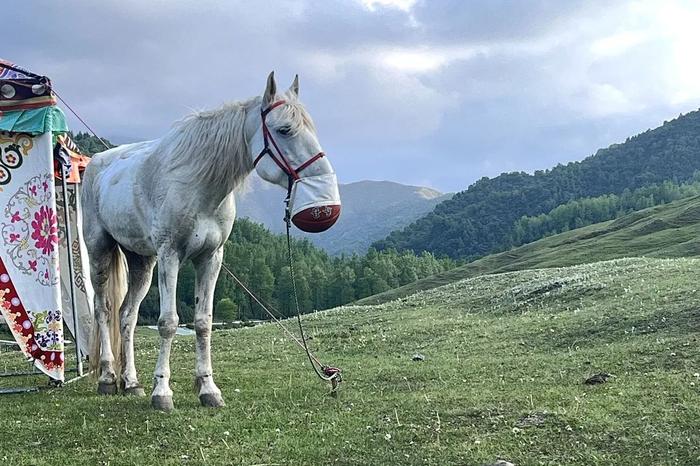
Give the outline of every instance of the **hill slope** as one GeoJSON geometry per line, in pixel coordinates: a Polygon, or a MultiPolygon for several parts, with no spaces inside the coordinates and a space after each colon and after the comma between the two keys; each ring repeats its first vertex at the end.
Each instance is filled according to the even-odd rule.
{"type": "Polygon", "coordinates": [[[626,189],[633,189],[666,180],[685,181],[691,179],[694,171],[700,169],[700,111],[695,111],[629,139],[625,143],[612,145],[583,160],[530,175],[525,173],[506,173],[492,179],[484,178],[436,207],[434,211],[403,229],[393,232],[385,239],[374,244],[378,249],[391,248],[419,251],[425,250],[455,258],[474,258],[508,248],[514,222],[524,215],[533,216],[548,212],[556,206],[574,199],[611,193],[620,194],[626,189]]]}
{"type": "MultiPolygon", "coordinates": [[[[320,358],[343,368],[345,381],[337,398],[325,397],[326,389],[309,370],[305,356],[272,325],[213,333],[213,373],[228,405],[220,410],[201,409],[191,389],[195,338],[177,335],[173,346],[172,371],[176,411],[167,416],[150,410],[148,398],[97,396],[94,378],[86,378],[60,390],[0,398],[0,437],[0,456],[6,464],[132,464],[324,464],[491,465],[499,458],[520,465],[555,464],[578,465],[696,464],[700,461],[699,346],[696,341],[700,326],[697,276],[700,260],[631,259],[569,268],[519,272],[468,279],[400,301],[374,307],[347,307],[305,318],[320,358]],[[601,371],[615,376],[602,385],[586,386],[581,381],[601,371]],[[411,360],[416,351],[426,356],[424,361],[411,360]]],[[[136,364],[148,392],[156,353],[157,333],[137,334],[136,364]]],[[[3,353],[3,366],[11,360],[3,353]]]]}
{"type": "Polygon", "coordinates": [[[542,239],[502,253],[493,254],[440,274],[357,301],[357,304],[375,304],[388,301],[459,280],[480,275],[537,268],[566,266],[625,257],[689,257],[700,256],[700,195],[690,198],[632,213],[618,219],[593,225],[542,239]]]}
{"type": "MultiPolygon", "coordinates": [[[[405,185],[388,181],[362,181],[340,185],[340,192],[343,205],[340,219],[329,231],[318,234],[307,234],[294,229],[295,236],[306,238],[332,255],[358,253],[363,254],[373,242],[384,237],[392,231],[405,226],[429,212],[442,201],[450,198],[453,194],[444,194],[429,188],[405,185]]],[[[280,233],[284,231],[282,204],[284,197],[283,190],[263,182],[255,175],[250,181],[249,186],[237,198],[238,215],[263,224],[272,231],[280,233]]]]}

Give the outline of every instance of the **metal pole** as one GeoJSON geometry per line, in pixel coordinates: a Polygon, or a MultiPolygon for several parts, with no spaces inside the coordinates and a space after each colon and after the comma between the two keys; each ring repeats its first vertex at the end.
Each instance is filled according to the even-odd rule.
{"type": "Polygon", "coordinates": [[[61,178],[63,191],[64,215],[64,219],[66,234],[68,261],[68,265],[70,280],[71,309],[73,318],[73,335],[75,342],[75,349],[77,364],[77,370],[78,376],[83,376],[83,367],[80,349],[78,323],[78,314],[76,305],[73,262],[72,239],[69,218],[69,207],[67,185],[66,180],[67,172],[67,168],[64,165],[61,178]]]}
{"type": "Polygon", "coordinates": [[[28,393],[41,391],[39,387],[29,387],[27,388],[18,388],[0,389],[0,395],[13,394],[28,393]]]}

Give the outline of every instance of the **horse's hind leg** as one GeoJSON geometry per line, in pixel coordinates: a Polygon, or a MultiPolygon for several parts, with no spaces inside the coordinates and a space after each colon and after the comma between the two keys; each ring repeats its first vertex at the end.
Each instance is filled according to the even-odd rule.
{"type": "Polygon", "coordinates": [[[129,270],[128,283],[128,290],[120,311],[120,330],[122,342],[122,392],[128,395],[145,396],[144,388],[138,382],[134,358],[134,330],[137,322],[139,307],[149,290],[156,258],[141,256],[131,252],[125,251],[129,270]]]}
{"type": "Polygon", "coordinates": [[[93,346],[94,350],[90,353],[91,358],[99,358],[99,362],[96,364],[98,373],[98,393],[108,395],[116,394],[117,388],[117,377],[114,367],[114,356],[112,352],[110,333],[110,320],[116,317],[111,316],[107,303],[107,283],[112,270],[112,263],[117,246],[115,241],[104,232],[92,231],[90,235],[86,235],[91,271],[91,279],[94,290],[94,311],[98,334],[94,336],[97,340],[93,346]],[[99,354],[93,354],[98,347],[99,354]]]}
{"type": "Polygon", "coordinates": [[[210,347],[212,320],[214,288],[221,267],[223,252],[221,248],[208,257],[202,258],[195,263],[196,271],[195,307],[196,355],[195,384],[201,405],[211,407],[223,407],[224,403],[221,392],[214,382],[211,360],[210,347]]]}

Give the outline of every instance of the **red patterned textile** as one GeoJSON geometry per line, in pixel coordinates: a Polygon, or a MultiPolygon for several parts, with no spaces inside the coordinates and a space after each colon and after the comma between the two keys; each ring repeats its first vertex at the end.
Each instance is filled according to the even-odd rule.
{"type": "Polygon", "coordinates": [[[60,310],[49,310],[37,313],[31,313],[26,310],[9,275],[4,263],[0,257],[0,305],[4,310],[3,314],[16,340],[27,357],[41,362],[46,369],[52,372],[58,370],[62,372],[64,361],[61,315],[60,310]]]}

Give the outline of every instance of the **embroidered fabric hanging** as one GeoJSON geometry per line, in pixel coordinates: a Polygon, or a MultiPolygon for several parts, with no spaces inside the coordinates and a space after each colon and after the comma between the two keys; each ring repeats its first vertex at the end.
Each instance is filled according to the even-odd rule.
{"type": "Polygon", "coordinates": [[[59,278],[58,247],[58,225],[53,178],[52,145],[52,136],[49,132],[36,136],[22,133],[0,132],[0,310],[25,355],[33,361],[37,367],[55,380],[64,380],[64,345],[59,278]]]}

